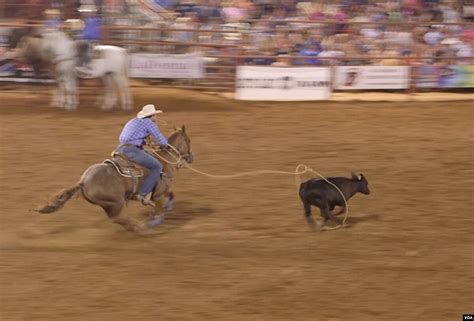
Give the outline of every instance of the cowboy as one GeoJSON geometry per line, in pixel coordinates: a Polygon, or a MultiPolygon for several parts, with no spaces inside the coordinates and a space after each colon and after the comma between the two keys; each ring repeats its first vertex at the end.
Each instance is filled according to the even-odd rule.
{"type": "Polygon", "coordinates": [[[143,107],[136,117],[127,122],[122,131],[119,138],[120,144],[117,151],[125,156],[130,160],[148,169],[149,173],[145,176],[137,194],[132,197],[135,200],[141,201],[143,205],[156,206],[153,202],[145,197],[152,192],[154,187],[158,184],[163,167],[161,163],[154,157],[142,149],[146,139],[150,136],[155,139],[162,149],[168,147],[168,140],[164,137],[156,123],[156,115],[163,112],[160,110],[156,110],[154,104],[148,104],[143,107]]]}

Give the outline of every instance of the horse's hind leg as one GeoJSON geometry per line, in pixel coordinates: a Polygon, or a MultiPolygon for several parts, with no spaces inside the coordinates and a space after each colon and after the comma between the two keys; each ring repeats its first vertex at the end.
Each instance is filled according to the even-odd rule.
{"type": "Polygon", "coordinates": [[[53,90],[53,97],[50,106],[63,108],[64,107],[65,97],[65,90],[64,77],[60,76],[56,76],[56,84],[54,89],[53,90]]]}
{"type": "Polygon", "coordinates": [[[104,87],[104,100],[101,109],[106,111],[112,109],[114,104],[115,104],[115,98],[113,94],[114,85],[113,82],[112,77],[110,73],[106,73],[102,78],[103,83],[104,87]]]}
{"type": "Polygon", "coordinates": [[[74,110],[76,109],[78,104],[77,97],[77,89],[76,78],[73,72],[69,72],[64,78],[65,84],[65,95],[66,99],[65,103],[66,109],[70,110],[74,110]]]}
{"type": "Polygon", "coordinates": [[[121,95],[121,99],[122,109],[124,110],[128,110],[132,109],[132,101],[129,87],[128,78],[124,75],[119,75],[117,74],[115,78],[116,84],[117,95],[121,95]]]}
{"type": "Polygon", "coordinates": [[[108,216],[112,221],[114,223],[122,225],[127,231],[137,232],[139,229],[138,225],[134,223],[129,219],[121,217],[120,216],[121,211],[123,207],[123,203],[119,203],[121,204],[118,204],[103,206],[104,211],[106,212],[108,216]]]}

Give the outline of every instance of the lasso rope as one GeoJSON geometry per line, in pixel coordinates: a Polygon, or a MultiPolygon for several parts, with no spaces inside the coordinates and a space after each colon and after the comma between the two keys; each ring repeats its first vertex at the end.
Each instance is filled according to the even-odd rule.
{"type": "Polygon", "coordinates": [[[300,164],[296,167],[294,172],[275,170],[260,170],[244,172],[233,174],[222,175],[210,174],[191,167],[187,162],[183,162],[180,152],[173,146],[168,144],[168,146],[174,153],[169,150],[165,150],[171,157],[175,158],[175,162],[170,161],[156,152],[152,148],[151,152],[156,156],[165,162],[172,165],[181,165],[201,175],[217,179],[229,179],[247,176],[267,174],[274,174],[295,175],[295,179],[297,194],[299,193],[299,187],[301,184],[301,175],[310,172],[317,175],[337,190],[341,195],[345,204],[345,214],[341,224],[334,227],[325,227],[326,230],[333,230],[344,226],[348,216],[349,210],[346,198],[340,189],[334,184],[328,180],[321,174],[304,164],[300,164]]]}

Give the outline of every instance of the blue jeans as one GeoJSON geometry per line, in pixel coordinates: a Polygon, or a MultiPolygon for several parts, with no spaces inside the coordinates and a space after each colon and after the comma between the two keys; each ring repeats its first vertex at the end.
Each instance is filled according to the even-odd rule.
{"type": "Polygon", "coordinates": [[[149,169],[149,173],[144,178],[144,180],[138,192],[140,195],[145,196],[152,191],[155,185],[158,184],[163,167],[159,161],[154,157],[149,154],[144,150],[138,147],[130,145],[123,145],[118,148],[118,152],[126,156],[129,160],[149,169]]]}

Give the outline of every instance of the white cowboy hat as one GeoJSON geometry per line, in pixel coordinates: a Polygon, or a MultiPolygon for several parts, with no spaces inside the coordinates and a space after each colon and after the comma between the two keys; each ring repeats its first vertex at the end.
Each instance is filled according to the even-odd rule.
{"type": "Polygon", "coordinates": [[[147,104],[149,105],[145,105],[142,109],[137,115],[138,118],[143,118],[162,113],[162,110],[156,110],[154,105],[152,104],[147,104]]]}

